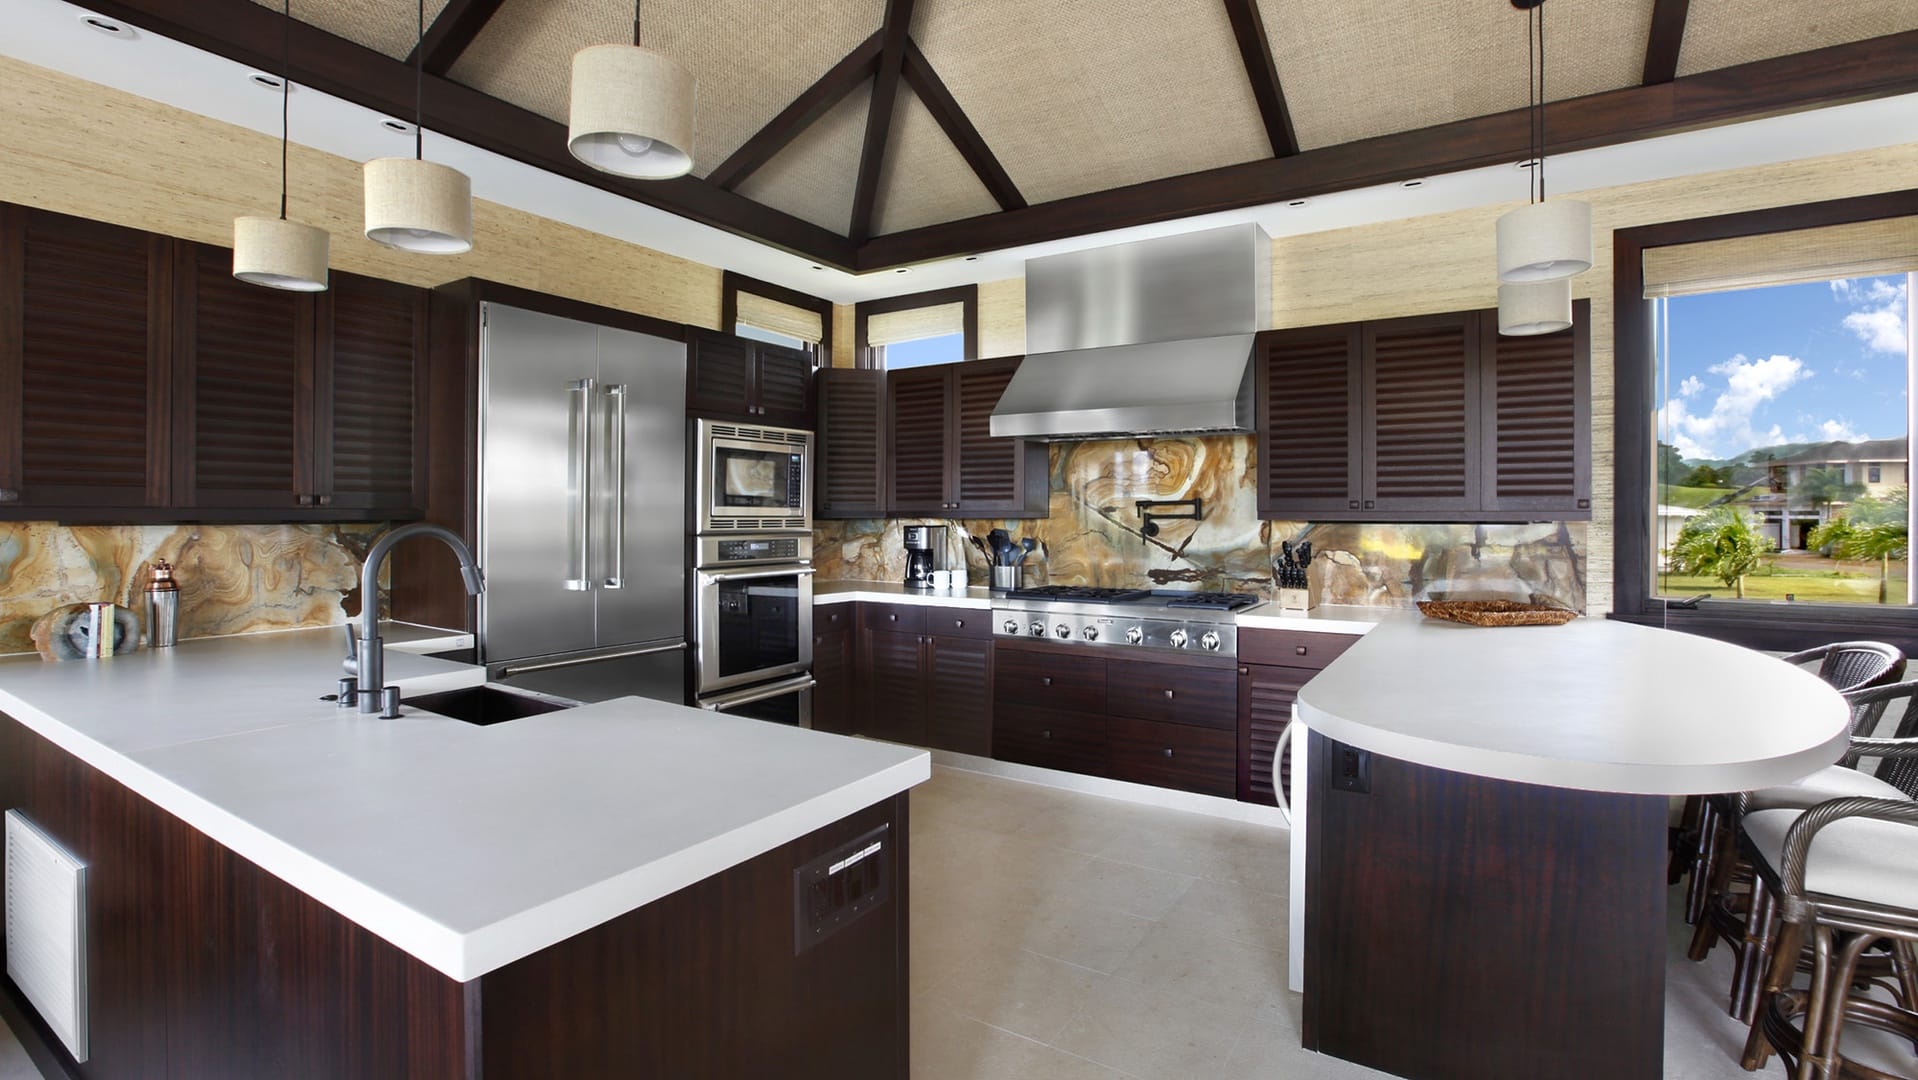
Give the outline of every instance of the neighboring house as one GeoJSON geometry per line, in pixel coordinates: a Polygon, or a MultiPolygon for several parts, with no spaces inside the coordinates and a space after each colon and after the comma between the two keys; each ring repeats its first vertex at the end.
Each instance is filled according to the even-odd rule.
{"type": "Polygon", "coordinates": [[[1661,572],[1669,570],[1669,552],[1687,520],[1704,512],[1697,509],[1660,503],[1656,507],[1656,545],[1658,550],[1659,568],[1661,572]]]}
{"type": "Polygon", "coordinates": [[[1768,489],[1749,500],[1760,529],[1773,538],[1781,550],[1805,549],[1807,534],[1846,506],[1846,502],[1812,505],[1797,496],[1809,472],[1825,468],[1839,473],[1845,483],[1863,485],[1865,495],[1879,499],[1909,485],[1907,439],[1897,438],[1816,444],[1768,462],[1768,489]]]}

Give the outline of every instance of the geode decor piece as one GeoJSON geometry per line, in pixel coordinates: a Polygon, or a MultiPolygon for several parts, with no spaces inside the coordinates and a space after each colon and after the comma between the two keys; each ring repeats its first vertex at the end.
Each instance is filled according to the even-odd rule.
{"type": "MultiPolygon", "coordinates": [[[[35,648],[44,659],[53,660],[89,659],[93,657],[91,605],[77,602],[56,608],[35,621],[30,632],[35,648]]],[[[129,609],[112,604],[112,653],[117,654],[135,651],[139,645],[141,628],[138,617],[129,609]]]]}

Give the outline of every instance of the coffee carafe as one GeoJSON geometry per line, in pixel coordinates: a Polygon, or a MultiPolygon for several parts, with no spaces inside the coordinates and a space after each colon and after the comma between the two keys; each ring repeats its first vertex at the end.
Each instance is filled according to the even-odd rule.
{"type": "Polygon", "coordinates": [[[946,540],[948,527],[943,525],[908,525],[903,528],[906,561],[904,585],[916,589],[930,589],[934,587],[933,572],[946,569],[946,540]]]}

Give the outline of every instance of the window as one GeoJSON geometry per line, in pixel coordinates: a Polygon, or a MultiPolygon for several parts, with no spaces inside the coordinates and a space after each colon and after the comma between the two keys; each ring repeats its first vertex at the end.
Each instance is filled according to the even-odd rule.
{"type": "Polygon", "coordinates": [[[798,349],[816,349],[819,343],[758,326],[742,321],[736,321],[731,331],[737,336],[798,349]]]}
{"type": "Polygon", "coordinates": [[[855,308],[856,334],[860,366],[896,370],[977,358],[977,286],[966,286],[859,303],[855,308]]]}
{"type": "Polygon", "coordinates": [[[815,366],[824,366],[830,362],[829,351],[832,327],[832,306],[830,302],[779,286],[727,271],[722,276],[722,302],[721,327],[740,337],[803,350],[813,356],[815,366]]]}
{"type": "Polygon", "coordinates": [[[1918,606],[1914,606],[1908,563],[1913,300],[1918,286],[1918,190],[1620,229],[1613,234],[1616,410],[1613,618],[1673,627],[1778,651],[1865,636],[1918,650],[1918,606]],[[1672,602],[1706,594],[1709,601],[1681,608],[1672,602]]]}

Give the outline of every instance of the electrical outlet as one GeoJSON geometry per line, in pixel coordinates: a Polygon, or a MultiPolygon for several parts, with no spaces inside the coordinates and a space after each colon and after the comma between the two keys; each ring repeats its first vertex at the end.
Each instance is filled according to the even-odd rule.
{"type": "Polygon", "coordinates": [[[1371,752],[1347,746],[1338,746],[1335,751],[1332,783],[1335,790],[1365,794],[1370,793],[1371,752]]]}

